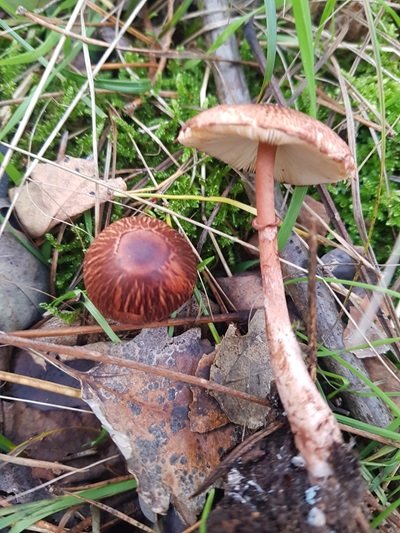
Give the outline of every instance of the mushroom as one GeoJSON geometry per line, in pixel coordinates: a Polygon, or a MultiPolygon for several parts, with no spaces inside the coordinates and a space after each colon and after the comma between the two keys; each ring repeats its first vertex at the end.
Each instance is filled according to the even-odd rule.
{"type": "Polygon", "coordinates": [[[87,251],[83,264],[84,281],[89,297],[102,314],[117,321],[131,323],[161,320],[167,317],[191,296],[196,280],[197,273],[195,256],[186,240],[176,231],[158,219],[142,216],[122,219],[110,225],[98,235],[87,251]]]}
{"type": "Polygon", "coordinates": [[[354,176],[355,165],[348,146],[328,127],[304,114],[278,105],[249,104],[245,105],[223,105],[204,111],[187,122],[181,130],[178,139],[184,146],[192,147],[218,158],[237,169],[256,170],[256,199],[257,217],[253,224],[258,231],[264,307],[271,364],[279,394],[294,436],[296,445],[305,461],[308,473],[312,482],[324,479],[334,474],[333,460],[334,452],[343,442],[339,427],[330,409],[319,393],[307,370],[289,318],[277,246],[277,223],[274,204],[274,179],[296,185],[307,185],[333,182],[354,176]]]}

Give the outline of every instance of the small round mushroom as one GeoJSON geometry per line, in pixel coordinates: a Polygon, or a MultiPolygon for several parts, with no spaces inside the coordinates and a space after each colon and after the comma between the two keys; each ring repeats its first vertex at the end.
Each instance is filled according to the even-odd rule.
{"type": "Polygon", "coordinates": [[[256,170],[256,197],[257,217],[253,224],[259,234],[260,265],[263,287],[267,337],[270,352],[271,364],[280,397],[293,432],[297,447],[304,458],[310,477],[314,480],[325,478],[333,474],[332,457],[335,448],[343,442],[340,430],[331,411],[319,393],[306,368],[300,349],[293,332],[287,308],[277,246],[277,223],[274,204],[274,179],[296,185],[332,183],[355,175],[355,166],[351,153],[345,142],[326,126],[304,114],[276,105],[249,104],[245,105],[223,105],[204,111],[187,122],[181,130],[178,139],[183,145],[196,148],[218,158],[237,169],[256,170]]]}
{"type": "Polygon", "coordinates": [[[89,248],[84,260],[83,270],[85,286],[89,297],[97,308],[107,317],[121,322],[132,323],[165,319],[191,296],[197,277],[196,258],[189,245],[181,235],[166,224],[157,219],[143,216],[122,219],[110,225],[98,235],[89,248]]]}

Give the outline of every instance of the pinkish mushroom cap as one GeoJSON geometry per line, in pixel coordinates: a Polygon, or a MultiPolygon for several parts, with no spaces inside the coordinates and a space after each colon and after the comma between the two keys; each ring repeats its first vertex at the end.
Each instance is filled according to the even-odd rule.
{"type": "Polygon", "coordinates": [[[234,168],[248,170],[255,170],[258,146],[260,142],[277,146],[274,173],[275,180],[295,185],[311,185],[334,182],[355,176],[355,164],[347,144],[326,125],[300,112],[277,105],[265,104],[248,104],[246,105],[221,105],[200,113],[185,124],[180,133],[178,139],[183,145],[195,148],[221,160],[234,168]]]}

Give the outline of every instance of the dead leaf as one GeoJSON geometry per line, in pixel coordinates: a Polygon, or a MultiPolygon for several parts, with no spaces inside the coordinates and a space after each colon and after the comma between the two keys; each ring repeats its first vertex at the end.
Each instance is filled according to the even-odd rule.
{"type": "Polygon", "coordinates": [[[330,221],[328,214],[323,203],[316,200],[312,196],[307,195],[304,200],[303,204],[298,217],[297,222],[303,226],[309,231],[313,231],[313,226],[315,223],[315,231],[317,235],[325,236],[327,232],[326,226],[318,219],[320,219],[328,225],[330,221]],[[311,209],[310,212],[307,207],[311,209]]]}
{"type": "MultiPolygon", "coordinates": [[[[235,431],[231,425],[205,434],[194,433],[190,430],[188,415],[192,394],[188,385],[113,365],[102,364],[82,377],[82,396],[106,428],[126,459],[128,468],[138,479],[140,498],[156,513],[165,514],[171,502],[188,524],[193,523],[204,502],[203,496],[191,498],[191,496],[220,461],[221,457],[235,442],[235,431]]],[[[132,340],[115,345],[107,343],[97,343],[86,347],[106,354],[193,374],[203,353],[199,329],[192,329],[174,338],[168,337],[166,328],[144,330],[132,340]]]]}
{"type": "MultiPolygon", "coordinates": [[[[244,391],[260,398],[265,398],[269,392],[272,379],[272,372],[269,361],[269,357],[265,334],[265,320],[263,310],[258,310],[250,322],[248,334],[244,336],[237,336],[235,327],[231,325],[219,347],[210,374],[211,379],[215,382],[229,386],[237,390],[244,391]]],[[[216,398],[222,409],[233,423],[245,426],[251,429],[257,429],[263,426],[268,412],[267,408],[247,401],[213,392],[209,393],[216,398]]]]}
{"type": "Polygon", "coordinates": [[[368,372],[370,378],[375,384],[379,386],[381,390],[387,393],[397,393],[391,396],[391,398],[396,404],[400,406],[400,371],[389,359],[385,358],[385,366],[379,357],[367,357],[363,362],[368,372]]]}
{"type": "MultiPolygon", "coordinates": [[[[96,460],[93,456],[81,454],[82,450],[92,441],[98,437],[101,428],[97,419],[92,413],[86,413],[61,409],[55,409],[46,411],[20,401],[12,402],[3,402],[2,411],[4,418],[4,435],[16,444],[25,443],[24,451],[27,457],[40,460],[64,462],[68,461],[68,465],[79,468],[90,464],[94,461],[112,454],[114,450],[106,445],[101,449],[96,460]]],[[[99,475],[99,471],[95,472],[88,469],[78,473],[73,482],[77,483],[90,480],[99,475]]],[[[52,479],[57,476],[50,470],[44,470],[34,467],[31,472],[35,479],[52,479]]],[[[101,474],[106,471],[108,465],[103,465],[100,469],[101,474]]]]}
{"type": "MultiPolygon", "coordinates": [[[[100,185],[96,191],[96,184],[84,177],[95,177],[95,165],[93,161],[66,156],[59,164],[65,168],[64,170],[47,163],[38,165],[32,172],[31,180],[23,186],[15,206],[18,217],[26,232],[34,238],[41,236],[59,223],[70,219],[93,207],[97,199],[101,203],[112,198],[114,192],[100,185]],[[69,172],[69,170],[79,172],[81,176],[69,172]]],[[[106,184],[123,191],[126,190],[126,184],[122,178],[108,180],[106,184]]],[[[14,188],[9,191],[12,200],[18,189],[14,188]]]]}
{"type": "MultiPolygon", "coordinates": [[[[353,302],[353,305],[350,310],[350,315],[352,319],[349,322],[344,332],[343,339],[346,350],[351,352],[356,356],[360,358],[376,357],[376,355],[388,352],[390,349],[390,345],[380,345],[373,348],[369,347],[362,349],[352,349],[355,345],[355,341],[352,339],[359,338],[359,333],[357,328],[360,323],[364,313],[370,303],[369,297],[365,296],[360,303],[353,302]]],[[[380,324],[378,319],[375,319],[371,324],[364,336],[370,342],[387,338],[387,335],[380,324]]]]}
{"type": "Polygon", "coordinates": [[[246,310],[263,306],[263,296],[261,276],[259,271],[253,271],[229,277],[216,278],[218,282],[225,293],[234,306],[239,310],[246,309],[246,310]]]}
{"type": "MultiPolygon", "coordinates": [[[[191,387],[193,398],[190,408],[189,417],[191,430],[200,433],[206,433],[229,423],[229,419],[221,409],[217,401],[209,395],[209,393],[203,388],[195,387],[191,387]]],[[[208,380],[210,376],[210,369],[215,357],[215,352],[204,355],[200,360],[195,375],[208,380]]]]}

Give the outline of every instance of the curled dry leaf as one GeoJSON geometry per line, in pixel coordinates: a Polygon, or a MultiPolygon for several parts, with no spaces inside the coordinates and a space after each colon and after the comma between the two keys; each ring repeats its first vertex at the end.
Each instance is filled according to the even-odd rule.
{"type": "MultiPolygon", "coordinates": [[[[219,346],[216,358],[210,372],[211,380],[229,386],[237,390],[243,391],[264,399],[270,391],[270,385],[273,378],[269,360],[266,356],[268,352],[265,333],[265,320],[263,310],[258,310],[250,322],[248,334],[241,337],[236,335],[236,330],[235,326],[230,326],[223,340],[219,346]]],[[[267,408],[247,401],[224,395],[214,392],[210,393],[216,398],[224,412],[232,422],[245,426],[251,429],[257,429],[263,426],[268,412],[267,408]]]]}
{"type": "MultiPolygon", "coordinates": [[[[190,428],[188,414],[193,395],[188,385],[113,365],[102,364],[82,377],[82,396],[106,428],[126,459],[129,471],[137,477],[141,499],[155,513],[165,514],[171,501],[187,524],[194,522],[204,502],[203,497],[190,498],[204,480],[219,463],[222,455],[235,444],[235,429],[230,425],[205,434],[193,433],[190,428]]],[[[166,328],[144,330],[132,340],[113,345],[106,343],[96,343],[87,347],[102,353],[170,369],[193,375],[204,350],[198,329],[192,329],[174,338],[168,337],[166,328]]]]}
{"type": "MultiPolygon", "coordinates": [[[[205,433],[227,424],[231,421],[220,408],[218,403],[205,389],[197,387],[191,387],[193,396],[193,400],[190,406],[189,418],[191,430],[200,433],[205,433]]],[[[215,357],[215,352],[207,354],[204,354],[200,360],[195,375],[198,377],[203,378],[208,380],[210,376],[210,369],[215,357]]]]}
{"type": "MultiPolygon", "coordinates": [[[[87,177],[95,178],[95,165],[93,161],[66,156],[59,164],[64,168],[62,169],[48,163],[39,165],[33,170],[30,181],[23,186],[15,206],[18,217],[26,232],[34,238],[41,236],[57,224],[80,214],[94,206],[97,201],[102,203],[112,198],[112,191],[105,186],[99,186],[97,191],[95,183],[84,178],[87,177]],[[80,176],[69,171],[80,172],[80,176]]],[[[115,189],[126,190],[126,185],[122,178],[107,180],[107,185],[115,189]]],[[[10,190],[11,200],[16,195],[17,187],[10,190]]]]}

